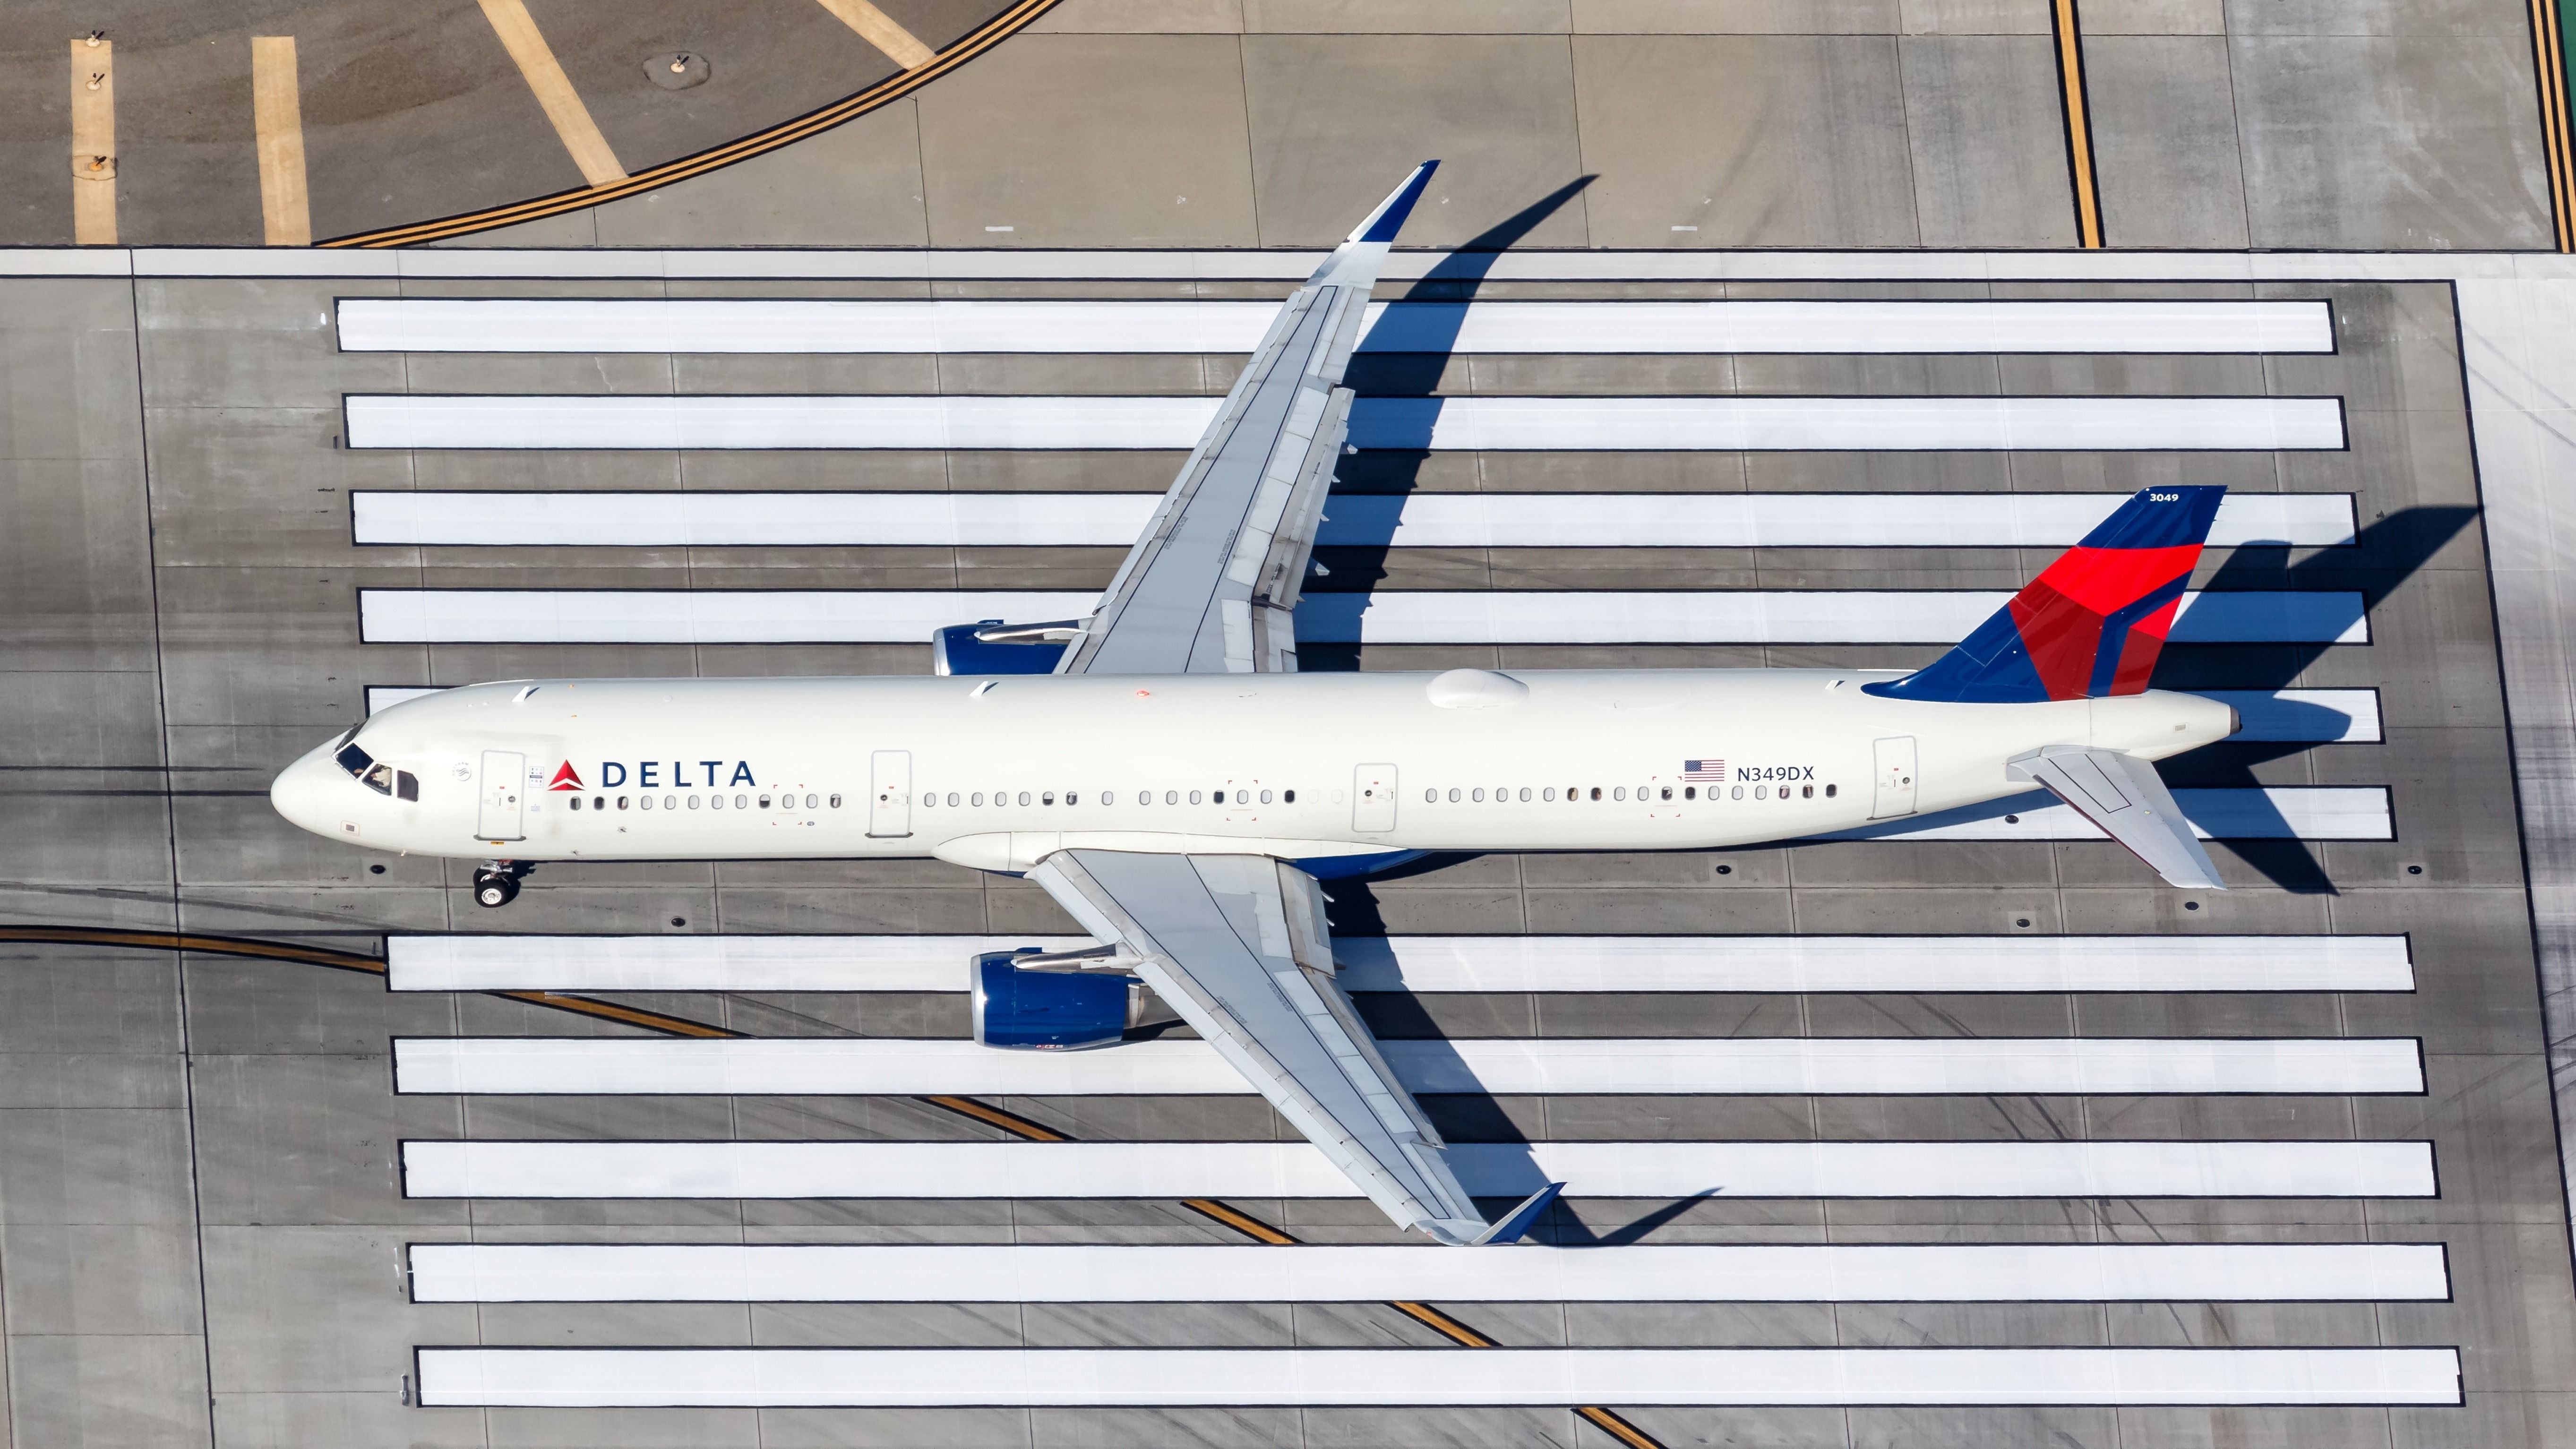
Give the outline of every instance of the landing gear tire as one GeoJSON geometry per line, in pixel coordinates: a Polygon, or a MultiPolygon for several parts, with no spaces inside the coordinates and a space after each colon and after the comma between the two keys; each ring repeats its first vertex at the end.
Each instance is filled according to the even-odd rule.
{"type": "Polygon", "coordinates": [[[499,908],[511,902],[519,891],[516,880],[508,874],[490,871],[476,871],[473,884],[473,894],[478,905],[487,908],[499,908]]]}

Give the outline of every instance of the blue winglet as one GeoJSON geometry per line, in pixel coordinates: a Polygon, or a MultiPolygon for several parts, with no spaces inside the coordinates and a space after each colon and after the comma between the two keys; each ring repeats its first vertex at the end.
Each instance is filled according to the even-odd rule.
{"type": "Polygon", "coordinates": [[[1533,1193],[1503,1218],[1472,1240],[1472,1245],[1499,1245],[1517,1242],[1541,1218],[1567,1185],[1563,1182],[1554,1182],[1533,1193]]]}
{"type": "Polygon", "coordinates": [[[1435,159],[1422,162],[1407,180],[1355,231],[1350,240],[1371,243],[1391,243],[1414,207],[1440,162],[1435,159]]]}

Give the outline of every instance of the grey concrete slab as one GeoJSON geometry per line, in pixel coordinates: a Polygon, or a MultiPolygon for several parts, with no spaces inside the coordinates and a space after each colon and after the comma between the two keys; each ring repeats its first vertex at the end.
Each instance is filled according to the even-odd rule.
{"type": "Polygon", "coordinates": [[[1454,245],[1512,223],[1526,245],[1581,245],[1591,240],[1581,195],[1556,201],[1543,216],[1514,219],[1577,181],[1588,166],[1576,129],[1576,78],[1564,39],[1538,36],[1265,35],[1242,41],[1242,67],[1262,246],[1329,246],[1424,158],[1443,160],[1404,234],[1410,245],[1454,245]]]}
{"type": "Polygon", "coordinates": [[[1245,131],[1243,74],[1238,43],[1221,37],[1020,36],[919,97],[920,133],[932,246],[1242,246],[1259,244],[1245,131]],[[1068,100],[1080,108],[1080,125],[1055,120],[1068,100]],[[1114,154],[1120,163],[1104,173],[1090,162],[1114,154]]]}
{"type": "Polygon", "coordinates": [[[1920,244],[1930,246],[2067,246],[2077,241],[2061,125],[2057,121],[2058,77],[2053,43],[2044,35],[1914,35],[1900,41],[1899,52],[1920,244]]]}
{"type": "Polygon", "coordinates": [[[2489,5],[2471,33],[2368,34],[2335,19],[2307,28],[2294,19],[2249,30],[2232,23],[2229,44],[2252,242],[2257,247],[2530,248],[2549,245],[2548,207],[2538,131],[2532,120],[2532,46],[2508,7],[2489,5]]]}
{"type": "Polygon", "coordinates": [[[1584,207],[1592,245],[1609,247],[1846,245],[1903,247],[1920,241],[1897,43],[1882,36],[1656,36],[1577,36],[1572,46],[1584,169],[1603,178],[1584,192],[1584,207]],[[1672,145],[1675,135],[1699,138],[1691,145],[1672,145]]]}
{"type": "Polygon", "coordinates": [[[917,103],[909,98],[834,128],[788,151],[771,153],[594,210],[599,245],[725,245],[740,238],[745,215],[759,216],[764,237],[789,245],[880,246],[927,245],[928,234],[917,103]]]}
{"type": "Polygon", "coordinates": [[[2084,13],[2084,59],[2105,239],[2118,247],[2243,248],[2250,238],[2244,160],[2240,149],[2227,41],[2219,27],[2175,33],[2162,27],[2195,21],[2177,5],[2160,14],[2102,16],[2099,4],[2084,13]]]}

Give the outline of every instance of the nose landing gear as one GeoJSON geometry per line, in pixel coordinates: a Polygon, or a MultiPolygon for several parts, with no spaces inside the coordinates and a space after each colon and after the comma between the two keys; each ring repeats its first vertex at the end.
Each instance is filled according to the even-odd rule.
{"type": "Polygon", "coordinates": [[[499,908],[513,901],[518,893],[518,880],[527,873],[527,868],[513,861],[492,860],[484,862],[474,873],[472,887],[474,897],[478,905],[487,908],[499,908]]]}

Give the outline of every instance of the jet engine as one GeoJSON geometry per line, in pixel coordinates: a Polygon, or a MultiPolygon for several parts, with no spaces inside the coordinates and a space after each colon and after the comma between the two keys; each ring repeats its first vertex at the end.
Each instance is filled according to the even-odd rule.
{"type": "Polygon", "coordinates": [[[1052,673],[1069,642],[1079,634],[1081,621],[1062,621],[1023,625],[1006,625],[999,619],[941,628],[932,634],[934,675],[1015,675],[1052,673]]]}
{"type": "Polygon", "coordinates": [[[1147,992],[1137,978],[1103,962],[1106,952],[1063,956],[1040,956],[1033,950],[977,955],[973,967],[972,1013],[974,1041],[988,1047],[1022,1050],[1084,1050],[1119,1044],[1126,1030],[1141,1023],[1147,992]]]}

